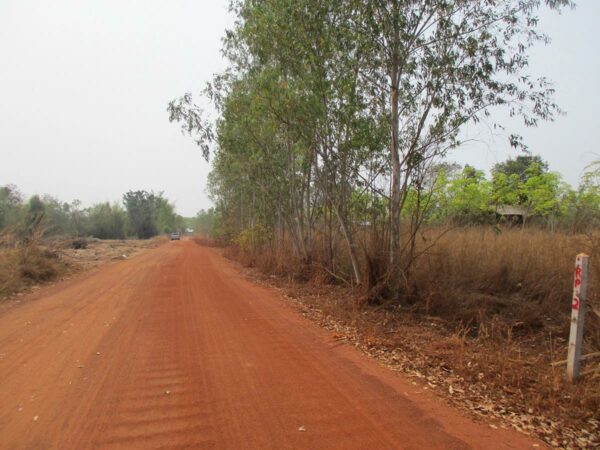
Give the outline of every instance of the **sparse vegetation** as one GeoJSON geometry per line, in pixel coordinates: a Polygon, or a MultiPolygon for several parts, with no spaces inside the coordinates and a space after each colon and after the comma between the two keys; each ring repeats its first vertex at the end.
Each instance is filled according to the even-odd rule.
{"type": "Polygon", "coordinates": [[[64,203],[50,196],[33,195],[26,201],[16,186],[8,185],[0,188],[0,298],[28,287],[57,279],[66,271],[69,265],[63,257],[63,247],[79,250],[87,249],[89,238],[106,239],[151,238],[159,234],[183,230],[183,218],[176,213],[172,204],[160,194],[145,191],[129,192],[124,196],[125,208],[117,204],[101,203],[83,209],[80,202],[64,203]]]}
{"type": "Polygon", "coordinates": [[[60,258],[56,248],[51,245],[41,245],[38,237],[34,236],[24,242],[16,242],[13,236],[0,234],[0,299],[12,293],[30,286],[54,280],[64,274],[68,265],[60,258]]]}

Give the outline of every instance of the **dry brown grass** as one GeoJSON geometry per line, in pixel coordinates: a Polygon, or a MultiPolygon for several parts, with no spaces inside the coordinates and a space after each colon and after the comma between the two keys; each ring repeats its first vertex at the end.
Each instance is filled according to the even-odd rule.
{"type": "Polygon", "coordinates": [[[45,284],[54,280],[116,260],[126,259],[148,249],[154,248],[167,242],[168,238],[164,236],[159,236],[146,240],[103,240],[88,238],[63,238],[41,239],[38,235],[25,241],[17,239],[15,235],[6,233],[0,236],[0,299],[25,290],[33,286],[45,284]]]}
{"type": "Polygon", "coordinates": [[[121,260],[129,258],[148,249],[154,248],[164,244],[170,240],[164,236],[159,236],[146,240],[131,239],[125,240],[103,240],[91,238],[86,239],[86,243],[85,248],[73,248],[72,240],[61,240],[56,243],[61,247],[60,252],[61,258],[69,264],[75,271],[84,270],[105,264],[110,261],[121,260]]]}
{"type": "Polygon", "coordinates": [[[0,298],[22,290],[28,287],[53,280],[61,276],[67,269],[67,265],[59,256],[58,252],[54,249],[41,246],[36,240],[8,247],[0,247],[0,298]]]}
{"type": "MultiPolygon", "coordinates": [[[[571,299],[575,256],[582,251],[590,254],[590,282],[588,296],[589,321],[587,325],[588,345],[600,351],[600,278],[600,264],[595,264],[594,255],[600,253],[600,235],[570,235],[533,229],[507,229],[499,231],[489,227],[474,227],[451,230],[429,229],[419,236],[416,248],[416,258],[406,279],[388,281],[396,291],[389,296],[390,286],[377,292],[381,295],[372,303],[379,305],[390,303],[410,311],[438,317],[469,328],[469,335],[483,338],[508,337],[549,329],[557,336],[565,337],[568,332],[571,299]]],[[[276,250],[269,245],[251,252],[232,246],[226,248],[226,254],[250,267],[255,267],[263,272],[301,281],[322,282],[332,284],[350,284],[350,268],[342,241],[335,246],[339,249],[335,269],[328,268],[322,251],[323,247],[317,235],[314,246],[312,263],[309,267],[293,254],[291,245],[286,241],[276,250]]],[[[371,255],[363,255],[364,272],[369,272],[367,260],[376,260],[372,255],[384,253],[371,247],[367,250],[371,255]]],[[[373,294],[360,287],[353,290],[357,299],[363,302],[373,294]]],[[[206,240],[196,240],[201,245],[207,245],[206,240]]]]}
{"type": "Polygon", "coordinates": [[[433,246],[417,260],[410,281],[410,290],[415,296],[420,308],[426,313],[450,319],[457,322],[470,323],[481,337],[492,337],[499,332],[505,336],[538,331],[549,327],[557,335],[565,337],[568,332],[568,318],[570,311],[575,256],[582,251],[590,254],[590,269],[588,338],[589,344],[596,348],[600,347],[600,330],[597,312],[599,306],[600,264],[595,264],[594,255],[599,253],[600,236],[567,235],[536,230],[506,230],[498,233],[490,229],[473,228],[453,231],[441,235],[432,230],[422,238],[421,247],[433,242],[433,246]]]}

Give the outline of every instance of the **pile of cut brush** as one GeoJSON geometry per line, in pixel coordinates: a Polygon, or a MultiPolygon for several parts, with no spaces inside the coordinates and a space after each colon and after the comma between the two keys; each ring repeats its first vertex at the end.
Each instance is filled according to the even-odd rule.
{"type": "Polygon", "coordinates": [[[36,234],[23,240],[12,234],[2,234],[0,238],[0,298],[2,298],[32,286],[57,279],[66,271],[67,265],[61,258],[58,249],[55,245],[46,245],[36,234]]]}

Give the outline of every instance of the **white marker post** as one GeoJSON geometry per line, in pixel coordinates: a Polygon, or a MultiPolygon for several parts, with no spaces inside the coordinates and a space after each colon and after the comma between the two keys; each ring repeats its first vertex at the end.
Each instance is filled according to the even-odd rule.
{"type": "Polygon", "coordinates": [[[576,256],[574,284],[572,306],[572,312],[569,343],[567,361],[567,377],[569,381],[573,382],[579,377],[581,356],[582,352],[585,309],[588,281],[588,270],[589,256],[582,253],[576,256]]]}

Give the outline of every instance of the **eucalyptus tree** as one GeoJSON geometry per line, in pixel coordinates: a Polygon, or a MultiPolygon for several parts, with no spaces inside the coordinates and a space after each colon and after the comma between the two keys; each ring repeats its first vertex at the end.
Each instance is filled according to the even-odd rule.
{"type": "MultiPolygon", "coordinates": [[[[389,116],[391,174],[390,229],[390,262],[395,266],[400,250],[400,211],[415,175],[426,160],[445,155],[448,150],[460,145],[460,130],[466,123],[489,119],[493,107],[507,107],[511,116],[520,116],[527,126],[535,126],[539,120],[551,120],[560,110],[553,100],[553,88],[546,78],[533,79],[527,73],[529,60],[528,51],[537,42],[548,42],[548,37],[538,30],[537,10],[544,5],[554,8],[573,4],[567,0],[489,0],[441,0],[424,2],[419,0],[348,0],[348,24],[356,40],[358,60],[349,59],[349,65],[358,64],[362,79],[374,98],[386,102],[389,116]]],[[[511,133],[509,142],[514,146],[523,146],[522,138],[511,133]]]]}
{"type": "MultiPolygon", "coordinates": [[[[205,92],[215,104],[221,116],[214,128],[187,94],[169,105],[170,120],[181,122],[185,131],[195,135],[206,157],[213,147],[215,155],[210,187],[225,216],[231,217],[240,228],[251,226],[257,219],[273,226],[275,210],[292,237],[297,253],[310,263],[312,237],[318,215],[330,224],[333,216],[348,248],[356,283],[362,280],[355,219],[363,219],[366,208],[373,212],[372,224],[387,221],[387,240],[389,271],[394,275],[408,272],[412,257],[404,258],[405,266],[401,267],[403,249],[414,249],[415,232],[425,219],[423,205],[414,208],[406,242],[400,242],[402,210],[413,192],[418,192],[414,200],[430,202],[431,171],[439,157],[461,144],[461,131],[465,124],[491,120],[493,109],[503,107],[532,127],[542,120],[551,120],[561,111],[553,101],[553,88],[546,78],[532,78],[528,73],[530,46],[549,40],[538,28],[537,12],[543,7],[558,8],[572,4],[569,0],[328,0],[235,0],[230,6],[238,18],[234,29],[226,33],[224,52],[231,62],[228,70],[216,77],[205,92]],[[387,212],[381,213],[381,205],[387,205],[387,212]]],[[[510,145],[525,147],[520,136],[509,134],[510,145]]],[[[336,241],[330,225],[329,243],[336,241]]]]}
{"type": "Polygon", "coordinates": [[[309,259],[307,231],[309,227],[307,217],[310,206],[305,203],[305,192],[310,181],[310,164],[305,162],[306,154],[301,141],[289,131],[289,126],[280,118],[291,116],[290,110],[294,103],[286,86],[281,86],[276,73],[266,67],[259,72],[246,75],[230,83],[228,94],[221,105],[221,117],[217,123],[216,132],[217,148],[214,155],[213,168],[210,179],[210,189],[214,198],[227,203],[237,213],[238,228],[252,228],[258,225],[279,231],[283,222],[291,235],[295,250],[304,259],[309,259]]]}
{"type": "MultiPolygon", "coordinates": [[[[276,210],[279,218],[285,222],[298,252],[308,262],[311,258],[312,236],[317,213],[334,214],[348,246],[356,281],[360,283],[361,275],[348,207],[348,200],[364,167],[363,159],[373,160],[374,136],[378,136],[370,115],[365,113],[355,70],[348,72],[337,60],[347,51],[339,46],[352,40],[347,36],[341,38],[337,26],[345,5],[336,2],[267,0],[262,2],[235,2],[233,6],[240,18],[236,28],[227,34],[224,49],[232,64],[226,73],[217,76],[206,92],[214,102],[221,116],[214,128],[208,125],[188,94],[169,104],[170,120],[182,122],[185,132],[195,133],[206,154],[211,143],[216,143],[214,165],[211,181],[211,190],[216,197],[232,206],[236,200],[240,205],[239,225],[243,225],[242,205],[251,204],[250,208],[255,211],[260,203],[276,210]],[[252,201],[243,196],[252,191],[252,201]],[[257,202],[257,194],[264,202],[257,202]]],[[[334,241],[330,226],[329,241],[334,241]]]]}
{"type": "MultiPolygon", "coordinates": [[[[237,2],[238,14],[243,20],[229,41],[234,57],[246,64],[248,60],[252,61],[250,70],[267,70],[275,73],[278,83],[272,91],[274,98],[285,98],[285,102],[270,102],[272,116],[283,127],[287,139],[298,144],[304,176],[299,184],[294,186],[294,176],[290,178],[291,192],[298,191],[299,198],[294,209],[300,214],[296,221],[303,224],[302,215],[314,218],[315,203],[319,202],[320,209],[328,225],[328,251],[331,266],[334,259],[332,215],[348,247],[355,281],[359,284],[362,278],[349,205],[350,196],[358,188],[365,188],[364,178],[367,166],[372,169],[376,158],[381,131],[369,110],[369,105],[359,82],[357,66],[350,70],[344,62],[348,52],[353,52],[352,38],[343,24],[345,3],[338,2],[266,0],[262,2],[237,2]],[[251,57],[239,58],[244,49],[251,57]]],[[[309,248],[313,219],[305,229],[309,248]]]]}

